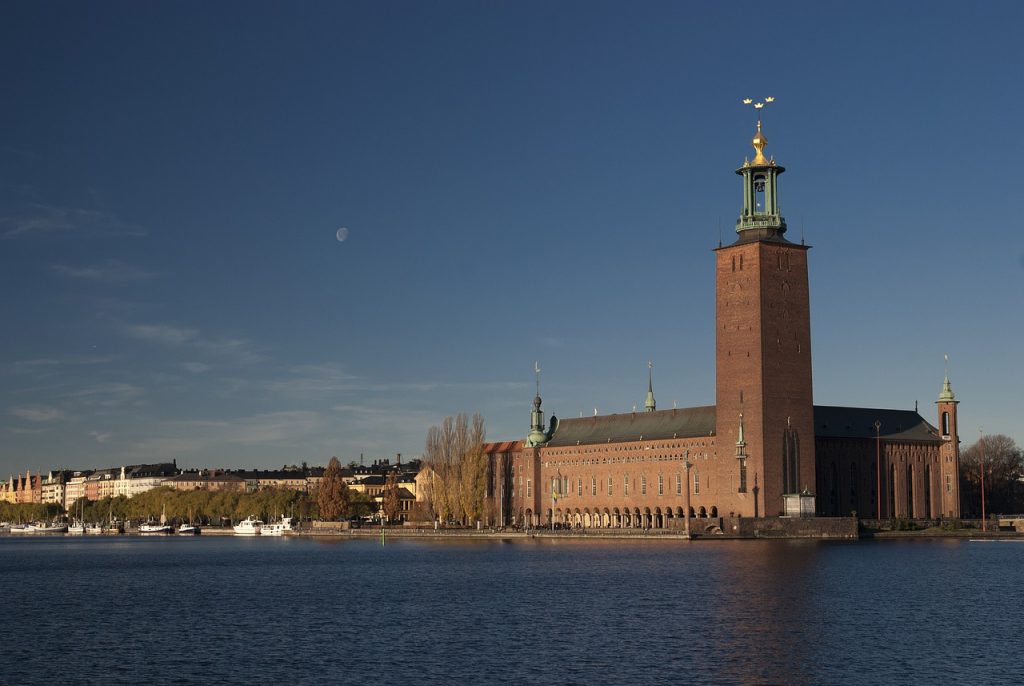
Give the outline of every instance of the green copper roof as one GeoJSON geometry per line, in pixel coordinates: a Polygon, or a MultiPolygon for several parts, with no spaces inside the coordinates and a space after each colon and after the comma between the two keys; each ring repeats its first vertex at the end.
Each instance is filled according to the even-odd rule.
{"type": "Polygon", "coordinates": [[[955,396],[951,388],[951,385],[948,376],[945,376],[942,390],[938,398],[938,402],[946,402],[955,401],[955,396]]]}

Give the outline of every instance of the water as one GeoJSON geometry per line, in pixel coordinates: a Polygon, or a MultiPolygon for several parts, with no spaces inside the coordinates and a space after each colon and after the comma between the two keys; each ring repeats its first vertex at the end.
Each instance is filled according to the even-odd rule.
{"type": "Polygon", "coordinates": [[[4,601],[0,684],[109,683],[132,684],[408,684],[766,684],[1013,683],[1019,680],[1024,586],[1024,543],[973,543],[949,540],[845,543],[770,541],[407,541],[341,540],[209,538],[23,538],[0,536],[0,597],[4,601]]]}

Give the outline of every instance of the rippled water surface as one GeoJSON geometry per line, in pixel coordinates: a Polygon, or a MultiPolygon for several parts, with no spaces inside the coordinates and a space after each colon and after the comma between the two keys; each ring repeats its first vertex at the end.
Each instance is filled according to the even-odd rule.
{"type": "Polygon", "coordinates": [[[0,537],[0,596],[3,600],[1,684],[123,683],[456,684],[748,684],[1019,683],[1024,625],[1024,544],[941,541],[835,543],[770,541],[605,541],[553,540],[467,541],[341,540],[206,538],[31,539],[0,537]]]}

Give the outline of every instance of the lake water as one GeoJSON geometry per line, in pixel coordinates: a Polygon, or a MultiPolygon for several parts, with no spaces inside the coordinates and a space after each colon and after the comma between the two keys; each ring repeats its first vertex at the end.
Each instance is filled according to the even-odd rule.
{"type": "Polygon", "coordinates": [[[800,541],[628,541],[530,540],[390,541],[233,538],[36,538],[0,536],[0,597],[3,601],[1,684],[121,683],[126,684],[507,684],[1020,684],[1024,622],[1024,543],[976,543],[954,540],[835,543],[800,541]]]}

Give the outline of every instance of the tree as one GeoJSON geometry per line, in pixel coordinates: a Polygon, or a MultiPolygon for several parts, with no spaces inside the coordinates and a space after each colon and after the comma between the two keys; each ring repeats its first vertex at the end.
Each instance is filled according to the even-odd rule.
{"type": "Polygon", "coordinates": [[[398,521],[401,505],[399,495],[398,474],[397,470],[393,470],[388,474],[384,488],[381,509],[388,522],[394,522],[398,521]]]}
{"type": "Polygon", "coordinates": [[[482,417],[478,414],[473,415],[471,426],[469,417],[464,412],[454,417],[446,417],[439,426],[432,427],[428,430],[423,458],[423,463],[429,470],[430,479],[425,490],[430,507],[441,521],[459,519],[465,523],[482,517],[487,471],[486,456],[483,452],[484,426],[482,417]]]}
{"type": "Polygon", "coordinates": [[[981,463],[984,456],[986,513],[1015,513],[1024,511],[1024,484],[1021,480],[1024,476],[1024,453],[1009,436],[996,434],[984,436],[963,451],[960,459],[961,505],[964,512],[977,516],[981,516],[981,463]]]}
{"type": "Polygon", "coordinates": [[[334,521],[339,519],[348,513],[350,498],[349,490],[342,477],[342,467],[337,457],[332,457],[324,473],[317,495],[317,501],[320,512],[320,517],[325,520],[334,521]]]}

